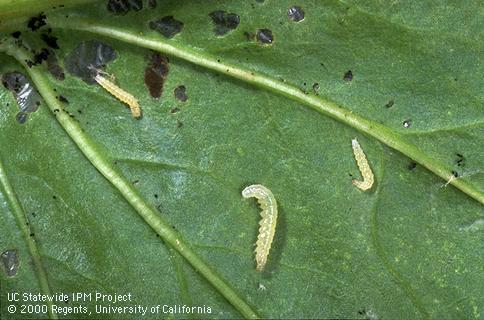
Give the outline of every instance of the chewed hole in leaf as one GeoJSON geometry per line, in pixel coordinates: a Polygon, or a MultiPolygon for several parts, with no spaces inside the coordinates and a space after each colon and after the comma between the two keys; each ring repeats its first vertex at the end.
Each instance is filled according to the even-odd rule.
{"type": "Polygon", "coordinates": [[[138,11],[142,9],[143,8],[143,4],[142,0],[109,0],[107,4],[107,10],[111,12],[116,15],[123,15],[130,11],[131,10],[138,11]]]}
{"type": "Polygon", "coordinates": [[[116,59],[117,55],[113,47],[96,40],[90,40],[82,42],[68,54],[64,60],[64,65],[69,73],[80,78],[88,84],[95,84],[94,76],[96,75],[95,69],[97,69],[116,59]]]}
{"type": "Polygon", "coordinates": [[[258,41],[261,43],[266,44],[272,44],[274,40],[274,38],[271,30],[269,29],[259,29],[256,34],[257,40],[258,41]]]}
{"type": "Polygon", "coordinates": [[[176,87],[174,91],[174,95],[176,99],[182,102],[186,102],[188,99],[188,97],[186,93],[186,87],[183,85],[179,85],[181,86],[176,87]]]}
{"type": "Polygon", "coordinates": [[[19,112],[16,117],[17,121],[21,124],[25,123],[27,119],[29,113],[37,111],[41,103],[41,98],[39,94],[35,88],[33,84],[26,76],[21,73],[17,72],[7,72],[2,77],[2,82],[5,88],[12,92],[16,100],[17,104],[19,108],[19,112]]]}
{"type": "Polygon", "coordinates": [[[304,11],[301,7],[297,6],[293,6],[289,8],[287,14],[290,20],[294,21],[295,22],[299,22],[303,20],[304,20],[305,15],[304,11]]]}
{"type": "Polygon", "coordinates": [[[149,63],[145,70],[144,79],[145,83],[149,90],[150,94],[153,98],[157,98],[161,97],[163,91],[163,87],[169,72],[169,59],[165,56],[155,52],[151,54],[149,63]]]}
{"type": "Polygon", "coordinates": [[[225,11],[221,10],[217,10],[210,13],[209,15],[212,19],[215,26],[214,29],[215,34],[219,36],[225,35],[231,31],[236,29],[240,22],[240,16],[234,13],[229,13],[225,11]]]}
{"type": "Polygon", "coordinates": [[[174,36],[182,31],[184,25],[183,22],[177,20],[172,16],[166,16],[156,20],[152,21],[149,23],[149,27],[153,30],[157,31],[167,38],[173,38],[174,36]]]}
{"type": "Polygon", "coordinates": [[[19,267],[19,262],[17,250],[13,249],[9,250],[7,250],[3,252],[0,256],[2,263],[3,268],[7,277],[13,277],[17,274],[19,267]]]}

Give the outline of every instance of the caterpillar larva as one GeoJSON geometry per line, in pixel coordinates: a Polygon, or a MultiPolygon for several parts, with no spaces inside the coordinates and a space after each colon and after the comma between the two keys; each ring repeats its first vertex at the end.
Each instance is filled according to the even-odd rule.
{"type": "Polygon", "coordinates": [[[276,201],[271,191],[267,188],[259,184],[247,186],[242,192],[242,196],[245,198],[255,197],[257,200],[262,210],[260,214],[262,218],[260,222],[259,234],[257,239],[255,252],[256,254],[256,270],[260,272],[262,271],[267,261],[268,256],[274,236],[276,227],[278,210],[276,201]]]}
{"type": "Polygon", "coordinates": [[[356,138],[352,140],[352,146],[354,155],[359,169],[363,178],[363,182],[355,179],[352,180],[353,185],[357,187],[362,190],[367,190],[371,188],[374,182],[374,176],[364,153],[356,138]]]}
{"type": "Polygon", "coordinates": [[[106,73],[100,70],[90,66],[90,69],[94,69],[96,73],[94,79],[97,83],[116,98],[129,106],[133,117],[138,118],[141,116],[141,110],[138,101],[134,96],[120,88],[115,84],[109,80],[105,77],[106,73]]]}

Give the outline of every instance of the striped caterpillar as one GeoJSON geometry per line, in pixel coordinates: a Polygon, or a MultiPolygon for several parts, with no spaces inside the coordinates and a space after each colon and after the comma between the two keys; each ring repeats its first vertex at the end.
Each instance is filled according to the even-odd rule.
{"type": "Polygon", "coordinates": [[[364,191],[370,189],[374,182],[374,176],[364,153],[356,138],[352,140],[352,146],[354,155],[359,169],[363,178],[363,182],[355,179],[352,180],[353,185],[364,191]]]}
{"type": "Polygon", "coordinates": [[[242,192],[242,196],[245,198],[255,197],[257,200],[262,210],[260,214],[262,218],[260,222],[259,234],[257,239],[255,252],[256,254],[256,271],[261,272],[265,266],[274,236],[276,227],[278,210],[276,201],[271,191],[267,188],[259,184],[247,186],[242,192]]]}
{"type": "Polygon", "coordinates": [[[141,116],[141,110],[138,101],[134,96],[120,88],[115,84],[109,80],[108,80],[106,76],[110,77],[113,81],[114,77],[100,70],[91,66],[88,68],[95,71],[94,80],[102,87],[111,94],[119,100],[128,105],[131,111],[133,117],[138,118],[141,116]]]}

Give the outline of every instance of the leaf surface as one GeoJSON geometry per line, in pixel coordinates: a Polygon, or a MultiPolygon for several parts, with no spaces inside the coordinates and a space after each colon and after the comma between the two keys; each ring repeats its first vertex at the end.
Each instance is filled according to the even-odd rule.
{"type": "MultiPolygon", "coordinates": [[[[70,102],[64,106],[105,155],[159,213],[234,290],[264,318],[481,318],[483,313],[483,205],[421,166],[411,169],[412,160],[372,137],[285,96],[171,56],[161,99],[152,99],[144,82],[144,71],[149,62],[150,50],[88,32],[64,29],[62,19],[96,22],[111,28],[139,33],[141,38],[167,40],[149,27],[149,22],[170,15],[185,25],[169,42],[247,71],[269,76],[336,103],[352,113],[382,125],[411,143],[431,159],[450,168],[478,192],[484,192],[483,144],[482,43],[478,8],[444,5],[400,4],[385,6],[372,2],[297,3],[305,11],[305,19],[296,23],[286,15],[293,2],[268,0],[261,2],[159,2],[157,8],[115,16],[108,13],[103,3],[51,13],[48,17],[56,22],[52,32],[58,39],[57,58],[62,59],[82,41],[96,39],[114,46],[119,57],[105,68],[116,77],[117,84],[137,97],[143,110],[143,120],[133,120],[128,109],[99,86],[89,85],[68,73],[64,82],[50,77],[50,86],[70,102]],[[260,217],[256,202],[242,199],[240,191],[253,182],[263,184],[273,192],[280,208],[276,234],[265,272],[256,273],[253,250],[260,217]],[[353,187],[350,180],[361,177],[351,150],[351,139],[358,137],[377,181],[368,193],[353,187]],[[240,24],[232,31],[217,37],[210,14],[218,9],[240,15],[240,24]],[[259,29],[271,29],[275,41],[265,46],[250,37],[259,29]],[[186,87],[187,102],[176,99],[173,91],[181,85],[186,87]],[[343,79],[350,69],[354,78],[349,82],[343,79]]],[[[0,97],[1,159],[11,184],[29,222],[52,292],[132,293],[133,302],[121,305],[170,305],[211,306],[213,318],[237,318],[241,315],[172,248],[165,245],[112,185],[91,165],[44,104],[22,126],[14,119],[18,109],[11,93],[1,88],[0,97]]],[[[4,191],[0,194],[2,215],[0,250],[15,248],[20,252],[20,272],[13,278],[2,277],[1,315],[6,315],[6,291],[40,291],[21,229],[16,225],[4,191]]],[[[1,54],[0,73],[23,69],[11,58],[1,54]]],[[[40,48],[38,33],[23,32],[23,39],[40,48]]],[[[93,320],[101,317],[93,312],[98,301],[83,302],[91,311],[93,320]]],[[[174,314],[174,318],[186,318],[187,314],[174,314]]],[[[102,315],[116,320],[117,314],[102,315]]],[[[126,320],[140,315],[127,314],[126,320]]]]}

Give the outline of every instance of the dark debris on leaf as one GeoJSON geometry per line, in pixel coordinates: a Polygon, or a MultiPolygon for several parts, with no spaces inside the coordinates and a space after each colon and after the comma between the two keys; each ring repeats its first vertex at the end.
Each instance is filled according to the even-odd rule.
{"type": "Polygon", "coordinates": [[[264,44],[272,44],[274,40],[272,32],[270,29],[259,29],[256,34],[257,40],[258,41],[264,44]]]}
{"type": "Polygon", "coordinates": [[[386,108],[391,108],[394,104],[394,100],[389,100],[391,101],[388,101],[385,105],[386,108]]]}
{"type": "Polygon", "coordinates": [[[210,13],[209,15],[212,19],[213,23],[215,24],[214,31],[216,35],[221,36],[227,34],[227,33],[236,29],[240,22],[240,16],[234,13],[229,13],[225,11],[221,10],[217,10],[210,13]]]}
{"type": "Polygon", "coordinates": [[[305,16],[305,14],[302,8],[298,6],[293,6],[289,8],[287,14],[289,18],[289,19],[295,22],[299,22],[303,20],[305,16]]]}
{"type": "Polygon", "coordinates": [[[30,18],[27,23],[27,27],[32,31],[36,31],[46,24],[45,19],[46,19],[46,15],[42,12],[38,15],[30,18]]]}
{"type": "Polygon", "coordinates": [[[417,164],[417,163],[413,161],[411,162],[410,162],[407,168],[409,168],[407,169],[411,171],[414,170],[416,168],[417,164]]]}
{"type": "Polygon", "coordinates": [[[186,102],[188,99],[188,97],[186,93],[186,88],[184,85],[180,85],[174,89],[174,95],[176,99],[182,102],[186,102]]]}
{"type": "Polygon", "coordinates": [[[50,34],[43,33],[41,36],[41,38],[50,48],[55,49],[59,49],[59,47],[57,43],[57,37],[49,35],[50,34]]]}
{"type": "Polygon", "coordinates": [[[163,91],[163,87],[169,72],[169,60],[167,57],[155,52],[153,52],[150,57],[150,60],[148,65],[145,69],[144,79],[145,83],[149,90],[150,94],[153,98],[160,98],[163,91]]]}
{"type": "Polygon", "coordinates": [[[97,40],[91,40],[82,42],[68,54],[64,60],[64,65],[68,72],[80,78],[88,84],[93,84],[96,82],[93,78],[95,72],[88,67],[100,68],[117,58],[115,49],[110,46],[97,40]]]}
{"type": "Polygon", "coordinates": [[[353,80],[353,74],[351,70],[349,70],[344,74],[343,79],[343,80],[349,82],[353,80]]]}
{"type": "Polygon", "coordinates": [[[20,31],[16,31],[11,34],[13,38],[18,39],[20,38],[21,34],[21,32],[20,31]]]}
{"type": "Polygon", "coordinates": [[[177,20],[172,16],[166,16],[159,19],[152,21],[149,22],[149,27],[153,30],[157,31],[167,38],[172,38],[177,34],[181,32],[183,28],[183,22],[177,20]]]}

